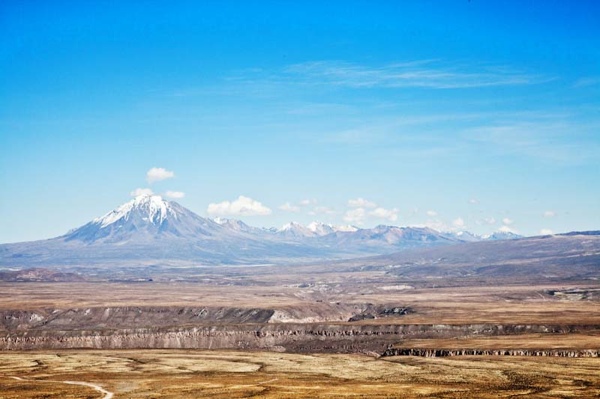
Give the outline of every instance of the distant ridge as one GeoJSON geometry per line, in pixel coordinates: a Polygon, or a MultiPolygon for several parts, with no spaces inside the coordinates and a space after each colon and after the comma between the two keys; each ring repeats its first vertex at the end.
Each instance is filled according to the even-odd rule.
{"type": "MultiPolygon", "coordinates": [[[[252,227],[239,220],[218,218],[214,219],[203,218],[175,202],[165,200],[157,195],[141,195],[80,227],[72,230],[62,236],[47,240],[0,245],[0,267],[49,267],[63,265],[127,265],[131,266],[154,265],[204,265],[227,264],[293,263],[329,259],[344,259],[389,254],[413,248],[435,247],[493,240],[517,239],[521,237],[511,233],[499,232],[486,237],[481,237],[468,232],[441,232],[425,227],[403,227],[383,225],[365,229],[352,226],[336,226],[314,221],[307,226],[292,222],[279,229],[269,229],[252,227]]],[[[583,234],[596,234],[599,232],[587,232],[583,234]]]]}

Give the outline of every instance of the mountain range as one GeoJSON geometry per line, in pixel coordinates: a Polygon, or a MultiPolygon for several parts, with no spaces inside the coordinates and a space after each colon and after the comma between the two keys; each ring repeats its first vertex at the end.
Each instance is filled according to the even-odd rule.
{"type": "Polygon", "coordinates": [[[83,266],[100,264],[133,266],[150,265],[180,266],[185,265],[244,264],[284,263],[329,259],[345,259],[371,255],[384,255],[411,248],[442,246],[477,241],[512,239],[521,237],[510,233],[497,233],[485,238],[466,232],[441,232],[425,227],[404,227],[380,225],[373,228],[360,228],[352,226],[336,226],[315,222],[306,226],[292,222],[279,229],[269,229],[250,226],[239,220],[218,218],[214,219],[203,218],[173,201],[167,201],[156,195],[141,195],[102,216],[62,236],[46,240],[0,245],[0,266],[9,267],[83,266]]]}

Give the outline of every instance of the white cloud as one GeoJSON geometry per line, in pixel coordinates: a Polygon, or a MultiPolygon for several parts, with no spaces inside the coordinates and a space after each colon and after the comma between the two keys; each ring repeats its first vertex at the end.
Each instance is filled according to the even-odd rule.
{"type": "Polygon", "coordinates": [[[286,79],[296,82],[340,86],[355,88],[385,87],[392,88],[417,87],[435,89],[449,89],[515,85],[526,85],[544,82],[550,78],[515,71],[505,66],[494,66],[473,68],[466,65],[446,64],[433,60],[419,60],[411,62],[387,64],[374,67],[343,62],[327,61],[315,61],[291,65],[286,68],[283,75],[278,76],[279,80],[286,79]]]}
{"type": "Polygon", "coordinates": [[[600,77],[598,76],[590,76],[588,77],[580,78],[574,83],[573,87],[578,88],[591,86],[600,85],[600,77]]]}
{"type": "Polygon", "coordinates": [[[147,180],[149,184],[151,184],[155,182],[175,177],[174,172],[166,170],[167,169],[154,167],[150,169],[149,169],[146,174],[146,180],[147,180]]]}
{"type": "Polygon", "coordinates": [[[460,217],[456,219],[455,219],[452,223],[455,228],[463,228],[465,227],[465,223],[463,219],[460,217]]]}
{"type": "Polygon", "coordinates": [[[328,207],[324,206],[317,206],[313,209],[312,214],[324,214],[328,215],[335,214],[335,211],[332,209],[328,207]]]}
{"type": "Polygon", "coordinates": [[[317,200],[315,199],[303,199],[305,200],[301,200],[298,204],[301,206],[307,206],[312,205],[317,203],[317,200]]]}
{"type": "Polygon", "coordinates": [[[490,218],[486,218],[482,219],[482,222],[485,224],[491,225],[496,224],[496,219],[493,217],[488,217],[490,218]]]}
{"type": "Polygon", "coordinates": [[[167,191],[165,194],[166,197],[174,199],[179,199],[184,197],[185,195],[185,193],[184,192],[176,191],[167,191]]]}
{"type": "Polygon", "coordinates": [[[300,211],[300,208],[297,206],[293,205],[289,202],[286,202],[278,207],[279,209],[287,212],[291,212],[296,213],[300,211]]]}
{"type": "Polygon", "coordinates": [[[432,210],[428,210],[426,213],[428,216],[433,217],[437,216],[439,214],[436,211],[432,210]]]}
{"type": "Polygon", "coordinates": [[[479,204],[479,201],[477,199],[473,198],[471,200],[470,198],[468,202],[470,202],[468,203],[474,205],[479,204]]]}
{"type": "Polygon", "coordinates": [[[241,216],[268,215],[272,213],[271,209],[268,208],[258,201],[252,199],[241,195],[238,199],[231,202],[229,201],[225,201],[218,203],[210,203],[206,212],[211,215],[224,215],[241,216]]]}
{"type": "Polygon", "coordinates": [[[487,121],[478,126],[464,130],[462,134],[465,138],[473,143],[480,143],[494,149],[495,152],[534,159],[552,164],[565,164],[580,165],[597,159],[600,152],[600,145],[595,142],[588,141],[587,137],[597,130],[597,126],[569,117],[543,118],[526,119],[518,117],[511,123],[496,123],[487,121]]]}
{"type": "Polygon", "coordinates": [[[503,218],[502,221],[502,223],[508,226],[513,224],[514,222],[514,221],[508,218],[503,218]]]}
{"type": "Polygon", "coordinates": [[[380,207],[379,207],[369,212],[369,216],[373,216],[379,218],[385,219],[391,221],[396,221],[398,218],[398,209],[396,208],[391,209],[387,209],[380,207]]]}
{"type": "Polygon", "coordinates": [[[539,233],[541,235],[552,235],[553,233],[553,231],[549,229],[541,229],[539,233]]]}
{"type": "Polygon", "coordinates": [[[543,213],[543,216],[546,218],[551,218],[556,216],[556,212],[554,211],[548,210],[543,213]]]}
{"type": "Polygon", "coordinates": [[[355,199],[352,199],[348,200],[348,207],[355,208],[376,208],[377,204],[373,202],[367,200],[363,198],[359,198],[355,199]]]}
{"type": "Polygon", "coordinates": [[[364,208],[357,208],[347,211],[343,218],[344,221],[352,224],[361,225],[363,224],[366,214],[366,212],[364,208]]]}
{"type": "Polygon", "coordinates": [[[153,195],[153,191],[149,188],[138,188],[130,192],[131,197],[135,197],[143,195],[153,195]]]}

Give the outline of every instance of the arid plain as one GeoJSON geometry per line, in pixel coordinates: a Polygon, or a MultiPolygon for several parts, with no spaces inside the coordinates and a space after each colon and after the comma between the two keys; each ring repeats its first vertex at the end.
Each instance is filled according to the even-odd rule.
{"type": "Polygon", "coordinates": [[[503,259],[490,257],[499,246],[475,246],[478,260],[486,253],[492,267],[483,267],[457,248],[418,251],[387,257],[294,266],[243,266],[179,268],[122,268],[115,279],[114,270],[56,272],[42,269],[5,273],[0,284],[0,311],[1,317],[0,398],[131,398],[154,397],[190,398],[201,397],[388,397],[485,398],[525,396],[539,398],[597,397],[600,393],[600,294],[597,237],[580,239],[593,242],[580,252],[566,251],[555,243],[535,256],[509,255],[511,243],[503,243],[503,259]]]}

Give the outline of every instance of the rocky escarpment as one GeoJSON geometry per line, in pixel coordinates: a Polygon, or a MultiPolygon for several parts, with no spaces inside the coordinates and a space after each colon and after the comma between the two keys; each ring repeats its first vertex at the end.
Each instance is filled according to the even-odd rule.
{"type": "Polygon", "coordinates": [[[590,331],[600,331],[600,327],[592,325],[465,324],[461,325],[439,324],[399,324],[397,319],[392,323],[385,323],[382,319],[400,318],[414,310],[396,305],[384,306],[365,304],[320,304],[311,309],[282,309],[215,307],[109,307],[66,309],[0,310],[0,350],[65,349],[83,348],[106,349],[146,348],[151,349],[173,348],[182,349],[256,349],[298,352],[324,352],[337,353],[370,352],[385,354],[405,339],[434,338],[440,339],[479,336],[495,336],[533,333],[556,334],[590,331]]]}
{"type": "Polygon", "coordinates": [[[570,349],[435,349],[413,348],[390,348],[384,351],[383,356],[409,356],[432,357],[472,356],[533,356],[578,358],[581,357],[600,357],[600,349],[582,349],[578,350],[570,349]]]}
{"type": "Polygon", "coordinates": [[[275,313],[273,309],[255,308],[209,307],[155,307],[130,306],[126,307],[100,307],[61,309],[11,310],[0,311],[0,334],[3,330],[9,332],[23,331],[80,330],[99,330],[108,329],[152,327],[164,327],[213,324],[246,323],[267,323],[275,313]]]}
{"type": "Polygon", "coordinates": [[[372,351],[378,353],[383,353],[401,340],[409,338],[445,338],[487,335],[491,336],[526,333],[562,333],[594,330],[597,326],[573,325],[494,325],[489,324],[475,325],[362,325],[340,324],[247,324],[214,325],[202,327],[174,328],[102,329],[48,330],[39,329],[26,331],[6,332],[0,338],[0,350],[60,349],[84,348],[103,349],[160,348],[195,349],[264,349],[305,353],[314,352],[347,353],[372,351]]]}

